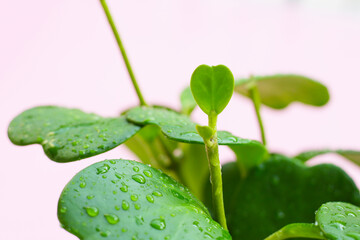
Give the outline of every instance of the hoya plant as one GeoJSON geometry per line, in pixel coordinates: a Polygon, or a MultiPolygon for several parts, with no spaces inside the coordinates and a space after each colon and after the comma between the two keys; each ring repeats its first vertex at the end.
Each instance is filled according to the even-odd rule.
{"type": "Polygon", "coordinates": [[[69,163],[101,154],[124,143],[142,161],[119,159],[105,160],[94,164],[77,173],[63,189],[58,204],[58,218],[63,228],[83,240],[120,239],[175,240],[179,239],[254,240],[266,239],[273,240],[292,238],[360,240],[360,193],[352,179],[339,167],[329,164],[322,164],[310,167],[305,164],[308,160],[320,154],[336,153],[360,166],[360,152],[352,150],[314,149],[291,157],[272,152],[266,145],[266,138],[261,116],[261,107],[266,106],[275,109],[285,109],[292,101],[320,107],[329,101],[329,93],[324,85],[312,79],[298,75],[252,76],[248,78],[235,80],[231,71],[224,65],[211,66],[201,65],[194,70],[188,87],[181,94],[182,109],[172,109],[152,105],[144,99],[136,80],[119,35],[111,16],[105,0],[100,0],[117,42],[139,100],[139,105],[126,110],[121,115],[108,118],[74,109],[55,106],[41,106],[32,108],[21,113],[13,119],[8,128],[8,137],[16,145],[40,144],[48,158],[59,163],[69,163]],[[234,92],[251,99],[256,113],[261,134],[261,142],[236,136],[228,131],[218,131],[217,120],[229,102],[234,92]],[[221,166],[218,145],[226,145],[235,153],[236,159],[221,166]],[[199,125],[191,120],[192,112],[197,106],[209,117],[207,126],[199,125]]]}

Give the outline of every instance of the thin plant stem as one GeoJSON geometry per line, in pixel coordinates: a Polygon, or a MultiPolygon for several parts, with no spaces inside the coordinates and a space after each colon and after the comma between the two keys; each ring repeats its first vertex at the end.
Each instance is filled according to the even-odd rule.
{"type": "Polygon", "coordinates": [[[213,136],[209,139],[204,139],[205,142],[206,152],[209,164],[210,174],[210,179],[212,187],[212,193],[213,205],[215,209],[215,217],[222,227],[227,230],[226,218],[225,213],[223,197],[222,175],[221,171],[221,167],[219,157],[218,144],[216,128],[217,116],[216,114],[209,114],[209,126],[214,132],[213,136]]]}
{"type": "Polygon", "coordinates": [[[326,239],[323,235],[319,227],[314,224],[304,223],[293,223],[295,224],[290,224],[284,227],[278,231],[274,233],[265,239],[266,240],[279,240],[293,238],[301,238],[322,239],[326,239]]]}
{"type": "Polygon", "coordinates": [[[258,122],[261,133],[262,142],[266,147],[266,139],[265,132],[263,124],[262,119],[260,112],[261,105],[261,101],[257,85],[254,83],[249,86],[249,93],[253,103],[255,109],[258,122]]]}
{"type": "Polygon", "coordinates": [[[106,2],[105,0],[100,0],[100,1],[105,13],[114,35],[116,39],[118,45],[123,58],[130,77],[133,85],[138,96],[140,103],[140,105],[144,106],[148,106],[147,105],[143,97],[139,87],[132,69],[128,58],[124,47],[119,34],[112,17],[106,2]]]}

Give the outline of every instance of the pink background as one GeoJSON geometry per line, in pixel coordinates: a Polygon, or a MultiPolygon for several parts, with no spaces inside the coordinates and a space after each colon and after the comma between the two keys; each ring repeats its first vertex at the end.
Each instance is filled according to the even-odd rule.
{"type": "MultiPolygon", "coordinates": [[[[109,0],[109,4],[122,36],[144,96],[149,103],[179,108],[179,95],[183,87],[187,86],[193,70],[200,64],[226,64],[238,78],[252,74],[299,73],[318,79],[329,87],[332,101],[325,107],[320,109],[294,104],[285,111],[275,111],[264,107],[263,114],[270,150],[292,155],[306,149],[323,148],[360,149],[358,140],[360,116],[358,105],[360,101],[360,2],[356,0],[292,1],[229,0],[225,1],[204,0],[178,1],[123,1],[109,0]]],[[[60,164],[47,160],[40,146],[17,147],[11,144],[6,135],[7,127],[12,118],[24,110],[39,105],[56,105],[78,108],[105,116],[115,116],[121,111],[138,103],[106,19],[98,1],[80,0],[51,1],[47,0],[13,0],[0,2],[0,103],[1,107],[0,130],[0,146],[2,157],[0,180],[0,239],[12,240],[16,239],[59,240],[77,238],[60,228],[56,215],[58,197],[66,183],[79,171],[92,163],[108,158],[136,158],[123,147],[119,147],[102,155],[74,163],[60,164]]],[[[229,106],[219,118],[218,129],[229,130],[240,137],[260,139],[253,108],[248,100],[234,95],[229,106]]],[[[360,186],[359,168],[334,155],[318,157],[314,162],[335,161],[342,164],[360,186]]],[[[231,152],[222,147],[221,152],[222,161],[235,159],[231,152]]],[[[205,115],[196,109],[194,119],[202,124],[206,122],[205,115]]]]}

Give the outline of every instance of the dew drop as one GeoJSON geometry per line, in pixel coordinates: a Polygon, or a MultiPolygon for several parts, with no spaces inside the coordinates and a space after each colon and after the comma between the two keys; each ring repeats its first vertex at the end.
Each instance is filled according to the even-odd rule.
{"type": "Polygon", "coordinates": [[[86,183],[84,182],[82,182],[78,185],[82,188],[85,188],[86,187],[86,183]]]}
{"type": "Polygon", "coordinates": [[[151,172],[152,171],[146,170],[142,172],[144,173],[144,175],[148,177],[152,177],[153,176],[151,172]]]}
{"type": "Polygon", "coordinates": [[[115,175],[118,179],[122,179],[122,178],[121,174],[120,174],[116,172],[115,171],[115,175]]]}
{"type": "Polygon", "coordinates": [[[139,210],[141,207],[142,206],[138,203],[137,202],[134,206],[136,210],[139,210]]]}
{"type": "Polygon", "coordinates": [[[61,207],[60,209],[60,213],[64,213],[63,214],[67,212],[67,208],[65,207],[61,207]]]}
{"type": "Polygon", "coordinates": [[[106,237],[110,235],[110,233],[108,232],[102,232],[99,234],[103,237],[106,237]]]}
{"type": "Polygon", "coordinates": [[[112,164],[116,164],[116,161],[114,160],[110,160],[108,161],[112,164]]]}
{"type": "Polygon", "coordinates": [[[148,202],[153,203],[154,203],[154,197],[151,195],[147,195],[146,198],[148,202]]]}
{"type": "Polygon", "coordinates": [[[128,210],[130,206],[128,202],[125,200],[123,200],[122,203],[122,209],[124,210],[128,210]]]}
{"type": "Polygon", "coordinates": [[[164,230],[166,227],[166,223],[164,219],[158,218],[160,219],[154,219],[150,222],[150,226],[154,228],[155,229],[160,230],[164,230]]]}
{"type": "Polygon", "coordinates": [[[87,198],[88,199],[90,200],[94,198],[96,196],[92,195],[88,195],[87,198]]]}
{"type": "Polygon", "coordinates": [[[138,200],[138,195],[134,194],[130,196],[130,199],[135,202],[136,201],[138,200]]]}
{"type": "Polygon", "coordinates": [[[104,174],[108,172],[110,170],[110,166],[107,164],[103,164],[103,166],[97,168],[97,174],[104,174]]]}
{"type": "Polygon", "coordinates": [[[139,225],[143,225],[144,221],[143,217],[141,216],[136,216],[135,219],[136,224],[139,225]]]}
{"type": "Polygon", "coordinates": [[[122,185],[124,186],[120,187],[120,190],[123,192],[127,192],[128,190],[128,186],[126,185],[122,185]]]}
{"type": "Polygon", "coordinates": [[[139,167],[135,166],[133,167],[133,171],[138,172],[139,172],[139,167]]]}
{"type": "Polygon", "coordinates": [[[99,210],[95,207],[84,207],[87,213],[90,217],[95,217],[99,214],[99,210]]]}
{"type": "Polygon", "coordinates": [[[137,182],[141,184],[144,184],[146,181],[145,177],[143,175],[139,174],[134,174],[136,175],[132,175],[132,179],[137,182]]]}
{"type": "Polygon", "coordinates": [[[119,222],[120,220],[118,216],[114,214],[106,214],[104,215],[106,219],[108,222],[109,223],[113,225],[119,222]]]}
{"type": "Polygon", "coordinates": [[[164,195],[162,193],[158,191],[155,191],[151,194],[158,197],[162,197],[164,195]]]}

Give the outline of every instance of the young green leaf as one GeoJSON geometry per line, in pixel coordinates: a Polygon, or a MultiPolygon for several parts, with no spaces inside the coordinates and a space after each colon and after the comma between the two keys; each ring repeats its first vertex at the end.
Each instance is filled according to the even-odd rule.
{"type": "Polygon", "coordinates": [[[332,150],[326,149],[324,150],[319,150],[303,152],[299,154],[296,156],[294,157],[304,162],[305,162],[315,157],[323,154],[334,153],[335,153],[351,161],[360,166],[360,151],[348,150],[332,150]]]}
{"type": "Polygon", "coordinates": [[[10,124],[8,130],[8,136],[13,143],[18,145],[41,144],[47,156],[51,159],[57,162],[68,162],[86,158],[105,152],[121,144],[130,138],[140,130],[139,126],[129,123],[124,117],[112,118],[103,118],[94,114],[88,114],[76,109],[70,109],[52,106],[33,107],[17,116],[10,124]]]}
{"type": "Polygon", "coordinates": [[[212,112],[217,115],[221,113],[226,106],[230,100],[234,90],[234,78],[230,70],[226,66],[222,65],[212,66],[205,65],[201,65],[196,68],[192,75],[190,84],[192,93],[197,103],[202,110],[209,116],[212,112]]]}
{"type": "MultiPolygon", "coordinates": [[[[192,122],[189,117],[180,114],[174,111],[162,108],[148,107],[135,107],[127,112],[126,115],[128,121],[142,126],[149,125],[155,125],[159,126],[163,134],[172,140],[181,142],[190,143],[204,144],[202,137],[197,133],[196,128],[196,123],[192,122]]],[[[226,131],[218,131],[218,143],[221,145],[245,145],[250,144],[258,147],[260,152],[264,147],[260,142],[252,140],[244,139],[237,137],[226,131]]]]}
{"type": "Polygon", "coordinates": [[[332,240],[344,239],[345,240],[356,240],[360,239],[360,208],[351,204],[342,202],[328,202],[330,203],[323,204],[316,213],[316,221],[318,225],[327,239],[332,240]]]}
{"type": "Polygon", "coordinates": [[[234,178],[226,178],[227,172],[223,172],[224,195],[225,209],[227,210],[228,228],[234,240],[239,240],[243,239],[254,240],[263,239],[284,226],[291,223],[304,222],[314,222],[314,213],[323,203],[331,201],[343,201],[358,205],[360,204],[360,194],[358,189],[350,177],[342,169],[330,164],[323,164],[310,167],[306,166],[296,159],[290,159],[280,155],[272,155],[271,158],[251,170],[246,178],[242,180],[240,178],[241,174],[231,174],[234,178]],[[232,194],[227,194],[229,188],[232,190],[232,194]],[[261,228],[258,227],[260,222],[261,228]]]}
{"type": "Polygon", "coordinates": [[[214,130],[207,126],[204,126],[196,125],[196,129],[200,136],[207,141],[209,141],[212,136],[214,135],[214,130]]]}
{"type": "Polygon", "coordinates": [[[263,104],[274,109],[283,109],[293,102],[299,102],[314,106],[324,106],[329,100],[329,93],[326,87],[322,84],[312,79],[303,76],[290,74],[284,75],[263,76],[258,76],[251,78],[237,80],[235,84],[235,92],[236,92],[245,96],[250,97],[250,94],[247,85],[253,80],[254,80],[258,88],[262,105],[263,104]]]}
{"type": "Polygon", "coordinates": [[[189,190],[163,173],[146,165],[134,161],[122,160],[110,160],[96,163],[78,173],[67,185],[63,191],[59,200],[58,211],[58,218],[65,229],[83,240],[101,239],[105,237],[109,239],[217,239],[231,239],[229,233],[221,228],[219,224],[212,220],[203,204],[192,195],[189,190]]]}
{"type": "Polygon", "coordinates": [[[186,87],[182,92],[180,97],[181,105],[181,112],[186,115],[189,116],[197,105],[197,104],[192,94],[190,87],[186,87]]]}

